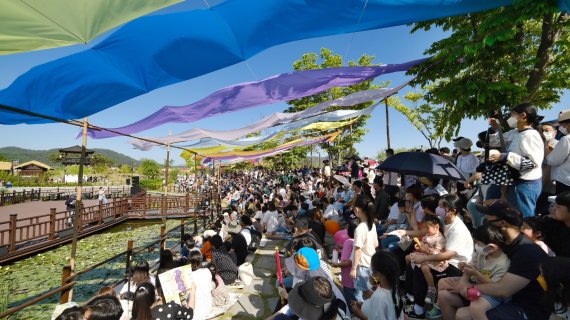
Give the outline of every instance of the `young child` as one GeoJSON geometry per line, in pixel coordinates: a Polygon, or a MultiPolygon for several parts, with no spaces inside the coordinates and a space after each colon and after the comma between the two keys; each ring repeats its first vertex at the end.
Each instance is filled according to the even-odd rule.
{"type": "Polygon", "coordinates": [[[347,303],[351,303],[353,301],[363,301],[362,295],[362,291],[358,290],[354,288],[354,280],[350,276],[350,272],[352,264],[352,260],[351,259],[353,251],[354,237],[354,232],[359,223],[358,219],[353,219],[348,223],[348,227],[347,229],[349,238],[345,240],[342,246],[342,252],[340,257],[340,261],[331,261],[329,262],[332,267],[336,267],[341,268],[341,282],[343,286],[343,292],[345,299],[347,303]]]}
{"type": "Polygon", "coordinates": [[[549,248],[547,244],[542,241],[542,221],[540,217],[534,216],[532,217],[528,217],[523,219],[523,224],[521,228],[521,232],[529,239],[535,243],[543,249],[548,255],[548,256],[552,257],[556,256],[554,252],[549,248]]]}
{"type": "MultiPolygon", "coordinates": [[[[481,283],[496,282],[500,281],[509,268],[510,263],[509,259],[502,249],[505,244],[504,234],[495,226],[491,224],[486,224],[475,229],[472,236],[475,241],[475,250],[470,264],[460,263],[459,266],[463,273],[463,279],[475,283],[481,283]]],[[[487,311],[493,309],[505,301],[501,298],[487,295],[483,295],[479,298],[471,301],[469,305],[458,309],[456,312],[456,318],[461,319],[485,319],[487,311]]],[[[446,278],[439,282],[439,291],[446,290],[454,290],[461,280],[460,278],[446,278]]],[[[439,313],[439,310],[432,310],[428,312],[428,316],[433,316],[433,313],[439,313]]]]}
{"type": "Polygon", "coordinates": [[[420,242],[416,240],[415,249],[418,250],[405,257],[407,265],[411,263],[413,269],[414,268],[420,267],[427,283],[428,287],[428,291],[425,300],[427,304],[432,304],[435,302],[437,293],[431,269],[442,272],[448,267],[447,261],[425,262],[418,266],[411,261],[415,256],[424,255],[437,255],[445,250],[446,241],[443,232],[444,228],[439,218],[433,215],[426,215],[424,218],[424,227],[426,231],[426,234],[420,242]]]}

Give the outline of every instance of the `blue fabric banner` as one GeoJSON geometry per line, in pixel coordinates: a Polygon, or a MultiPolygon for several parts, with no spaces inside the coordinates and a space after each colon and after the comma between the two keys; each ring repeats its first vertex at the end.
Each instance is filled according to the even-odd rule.
{"type": "MultiPolygon", "coordinates": [[[[142,17],[126,24],[93,48],[35,67],[21,76],[7,88],[0,92],[0,104],[65,119],[75,119],[90,115],[155,89],[202,75],[245,60],[271,46],[302,39],[368,30],[481,11],[511,4],[511,0],[331,0],[324,1],[309,0],[229,0],[208,10],[197,10],[142,17]]],[[[48,120],[0,110],[0,124],[44,123],[48,120]]]]}

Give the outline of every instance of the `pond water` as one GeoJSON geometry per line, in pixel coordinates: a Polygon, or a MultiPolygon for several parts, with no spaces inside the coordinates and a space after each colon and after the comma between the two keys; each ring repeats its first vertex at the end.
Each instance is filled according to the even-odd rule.
{"type": "MultiPolygon", "coordinates": [[[[3,311],[10,307],[17,306],[61,285],[61,276],[64,265],[68,264],[71,246],[69,244],[28,258],[0,268],[0,310],[3,311]]],[[[123,223],[105,231],[79,240],[77,249],[76,264],[76,269],[81,270],[106,259],[127,249],[127,241],[132,238],[135,247],[141,247],[159,239],[161,223],[160,219],[152,221],[132,221],[123,223]]],[[[93,271],[79,277],[73,293],[73,301],[80,303],[85,301],[94,296],[101,287],[110,285],[124,277],[126,262],[126,257],[122,256],[117,259],[101,266],[93,271]]],[[[52,311],[59,300],[59,294],[19,312],[7,318],[12,320],[29,319],[39,320],[50,319],[52,311]]],[[[158,258],[158,250],[151,251],[146,250],[134,256],[133,260],[153,260],[158,258]]],[[[166,247],[173,247],[179,240],[180,234],[178,230],[169,234],[166,247]]],[[[180,225],[180,220],[167,220],[167,231],[180,225]]],[[[192,225],[188,223],[186,229],[191,231],[192,225]]]]}

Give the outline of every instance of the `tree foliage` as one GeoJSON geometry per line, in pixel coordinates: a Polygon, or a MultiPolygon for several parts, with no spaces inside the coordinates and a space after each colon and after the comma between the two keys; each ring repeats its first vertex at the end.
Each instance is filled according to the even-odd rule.
{"type": "Polygon", "coordinates": [[[99,174],[106,174],[112,166],[116,164],[116,161],[104,155],[97,153],[96,153],[92,156],[91,161],[91,167],[99,174]]]}
{"type": "Polygon", "coordinates": [[[430,87],[424,98],[429,105],[437,106],[436,111],[446,115],[452,130],[439,130],[448,140],[459,130],[460,122],[465,118],[473,118],[495,116],[506,116],[512,107],[523,102],[530,102],[540,108],[547,108],[560,100],[561,92],[570,87],[570,20],[568,14],[559,12],[556,0],[514,0],[513,5],[485,12],[418,23],[414,24],[412,32],[438,27],[447,32],[449,36],[432,44],[425,53],[434,57],[431,60],[410,70],[409,74],[417,76],[413,84],[430,87]]]}
{"type": "MultiPolygon", "coordinates": [[[[342,157],[356,153],[354,148],[354,144],[362,141],[362,138],[366,132],[364,127],[369,116],[363,116],[351,126],[343,129],[345,133],[337,137],[333,143],[323,143],[319,145],[321,149],[325,150],[333,161],[341,162],[342,157]]],[[[291,106],[284,112],[294,112],[301,111],[318,104],[330,100],[337,99],[355,92],[381,87],[385,87],[389,84],[381,81],[377,86],[371,82],[374,80],[369,80],[347,87],[335,87],[318,94],[287,102],[291,106]]],[[[338,54],[334,54],[330,49],[322,48],[320,54],[314,53],[306,53],[298,60],[293,63],[293,70],[307,70],[340,67],[344,66],[343,57],[338,54]]],[[[368,66],[373,65],[374,56],[364,54],[356,61],[349,61],[348,66],[368,66]]],[[[374,102],[368,102],[350,107],[332,107],[327,110],[332,111],[340,109],[345,109],[360,110],[370,106],[374,102]]],[[[338,129],[318,133],[323,134],[331,133],[338,130],[338,129]]],[[[308,148],[303,148],[305,151],[303,156],[305,158],[308,148]]]]}
{"type": "Polygon", "coordinates": [[[428,142],[430,148],[439,147],[444,137],[450,126],[443,108],[431,105],[424,100],[424,97],[429,89],[428,88],[417,91],[409,92],[404,95],[404,99],[412,105],[411,107],[406,106],[405,104],[401,103],[399,98],[395,97],[389,99],[394,99],[393,104],[394,108],[403,114],[410,122],[422,135],[428,142]]]}
{"type": "Polygon", "coordinates": [[[119,169],[120,173],[124,175],[128,175],[133,173],[133,168],[126,164],[122,164],[119,169]]]}
{"type": "Polygon", "coordinates": [[[11,160],[5,155],[0,153],[0,161],[5,162],[10,162],[11,160]]]}
{"type": "Polygon", "coordinates": [[[155,179],[159,176],[160,172],[160,165],[155,160],[149,159],[143,159],[138,169],[140,174],[150,179],[155,179]]]}

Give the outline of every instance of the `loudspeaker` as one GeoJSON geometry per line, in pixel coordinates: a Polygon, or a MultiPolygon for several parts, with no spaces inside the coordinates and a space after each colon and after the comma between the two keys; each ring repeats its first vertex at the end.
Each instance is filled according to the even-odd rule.
{"type": "Polygon", "coordinates": [[[128,178],[126,180],[126,185],[130,185],[131,180],[128,178]]]}
{"type": "Polygon", "coordinates": [[[139,193],[140,189],[139,182],[139,176],[133,176],[132,178],[131,195],[135,195],[135,194],[139,193]]]}

